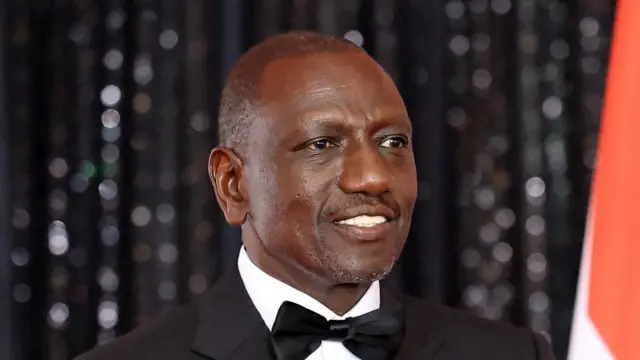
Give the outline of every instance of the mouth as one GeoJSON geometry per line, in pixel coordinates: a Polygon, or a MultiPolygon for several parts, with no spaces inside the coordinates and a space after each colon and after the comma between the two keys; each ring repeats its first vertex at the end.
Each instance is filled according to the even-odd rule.
{"type": "Polygon", "coordinates": [[[389,234],[395,219],[392,214],[393,213],[383,215],[379,213],[372,213],[358,214],[348,217],[344,217],[333,222],[337,230],[346,238],[360,242],[370,242],[383,240],[388,237],[389,234]]]}
{"type": "Polygon", "coordinates": [[[374,227],[378,225],[386,223],[390,221],[387,217],[380,215],[360,215],[342,220],[335,222],[337,225],[354,226],[368,228],[374,227]]]}

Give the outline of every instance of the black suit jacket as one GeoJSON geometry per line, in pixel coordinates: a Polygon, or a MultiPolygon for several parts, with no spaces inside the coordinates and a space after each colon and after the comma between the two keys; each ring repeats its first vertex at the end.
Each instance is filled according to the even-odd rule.
{"type": "MultiPolygon", "coordinates": [[[[75,360],[136,360],[140,359],[171,360],[274,360],[270,346],[270,333],[247,293],[240,277],[238,270],[234,267],[197,300],[173,310],[152,325],[140,328],[110,343],[100,346],[75,360]]],[[[406,320],[406,335],[395,360],[553,360],[549,345],[542,337],[524,329],[518,329],[508,325],[481,319],[420,299],[399,295],[383,290],[381,298],[382,306],[389,302],[400,301],[404,304],[406,320]]]]}

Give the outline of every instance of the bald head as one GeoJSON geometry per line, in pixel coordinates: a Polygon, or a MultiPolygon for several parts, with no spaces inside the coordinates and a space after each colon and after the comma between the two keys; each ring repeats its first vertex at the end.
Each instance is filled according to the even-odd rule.
{"type": "Polygon", "coordinates": [[[365,52],[363,50],[351,42],[326,35],[310,32],[289,32],[272,37],[265,40],[252,48],[239,59],[228,78],[222,93],[218,120],[219,124],[219,144],[242,153],[252,120],[259,116],[261,103],[259,89],[263,73],[269,64],[278,59],[289,58],[317,53],[340,53],[352,51],[357,52],[365,52]]]}

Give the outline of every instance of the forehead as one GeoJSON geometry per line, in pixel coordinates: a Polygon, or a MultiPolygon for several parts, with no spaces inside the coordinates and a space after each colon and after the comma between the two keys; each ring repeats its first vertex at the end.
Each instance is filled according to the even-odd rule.
{"type": "Polygon", "coordinates": [[[395,109],[399,111],[405,111],[403,102],[394,83],[378,64],[364,53],[352,51],[339,53],[317,53],[275,60],[266,67],[261,79],[259,91],[262,102],[270,110],[274,110],[278,116],[288,117],[300,112],[340,107],[349,112],[362,112],[372,115],[382,109],[395,109]]]}

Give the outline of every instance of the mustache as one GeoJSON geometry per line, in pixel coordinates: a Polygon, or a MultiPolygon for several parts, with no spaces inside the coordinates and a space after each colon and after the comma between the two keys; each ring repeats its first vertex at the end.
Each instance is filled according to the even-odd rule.
{"type": "Polygon", "coordinates": [[[357,194],[352,194],[338,202],[335,206],[330,207],[326,213],[326,217],[332,217],[339,213],[355,207],[366,206],[383,206],[393,211],[396,218],[400,215],[400,209],[399,205],[388,193],[377,196],[372,196],[359,193],[357,194]]]}

